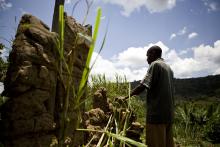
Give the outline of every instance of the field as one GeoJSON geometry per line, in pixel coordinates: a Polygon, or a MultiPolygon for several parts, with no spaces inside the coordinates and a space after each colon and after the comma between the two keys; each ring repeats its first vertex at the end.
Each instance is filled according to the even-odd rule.
{"type": "MultiPolygon", "coordinates": [[[[175,106],[175,119],[173,127],[174,139],[176,146],[206,147],[208,146],[212,147],[219,146],[220,140],[220,104],[216,99],[212,98],[202,98],[204,99],[189,100],[191,101],[181,100],[177,99],[175,106]]],[[[89,81],[87,89],[87,99],[85,103],[86,111],[92,109],[92,103],[93,95],[96,91],[102,87],[106,88],[107,92],[107,97],[110,102],[114,102],[115,98],[122,96],[125,96],[129,94],[129,84],[125,77],[120,77],[116,75],[114,81],[108,81],[103,74],[96,76],[92,76],[89,81]]],[[[140,97],[136,96],[130,98],[130,106],[126,108],[135,113],[137,120],[141,125],[145,126],[146,104],[140,97]]],[[[1,97],[0,104],[3,104],[8,99],[1,97]]],[[[144,144],[145,141],[145,133],[141,134],[141,139],[144,144]]],[[[116,135],[124,135],[120,131],[124,132],[122,128],[116,135]]],[[[112,116],[116,117],[115,115],[112,116]]]]}
{"type": "MultiPolygon", "coordinates": [[[[177,146],[205,146],[203,147],[210,146],[219,146],[220,138],[220,105],[217,99],[213,98],[202,98],[194,100],[184,100],[176,99],[175,110],[175,119],[173,127],[174,139],[177,146]]],[[[115,82],[111,82],[106,80],[105,76],[93,76],[91,79],[92,87],[91,85],[90,89],[92,93],[100,87],[105,87],[107,90],[107,97],[111,100],[119,96],[124,96],[128,95],[128,90],[129,84],[126,80],[126,78],[122,78],[117,76],[115,82]]],[[[141,100],[138,96],[131,98],[131,107],[132,111],[134,111],[137,116],[137,120],[145,127],[146,104],[145,101],[141,100]]],[[[91,101],[87,103],[87,108],[91,108],[91,101]]],[[[145,137],[142,133],[142,141],[145,142],[145,137]]]]}

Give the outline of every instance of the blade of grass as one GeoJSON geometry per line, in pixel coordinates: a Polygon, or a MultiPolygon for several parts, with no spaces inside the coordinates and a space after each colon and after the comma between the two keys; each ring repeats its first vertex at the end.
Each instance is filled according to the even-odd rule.
{"type": "MultiPolygon", "coordinates": [[[[98,54],[95,59],[90,69],[87,69],[86,78],[87,80],[90,72],[93,68],[98,58],[98,56],[101,52],[104,46],[106,40],[107,34],[107,28],[105,34],[103,41],[102,40],[102,44],[99,50],[98,54]]],[[[82,90],[80,91],[79,92],[78,96],[80,99],[83,93],[84,93],[83,90],[85,88],[86,87],[86,83],[82,89],[81,87],[82,90]]],[[[80,105],[76,105],[75,108],[79,107],[82,103],[83,105],[82,101],[81,103],[78,104],[80,105]]],[[[83,35],[84,34],[79,33],[80,36],[88,37],[83,35]]],[[[90,38],[86,38],[89,40],[90,40],[90,38]]]]}
{"type": "Polygon", "coordinates": [[[73,6],[71,15],[73,18],[73,14],[76,7],[81,0],[80,0],[76,1],[76,2],[73,6]]]}
{"type": "MultiPolygon", "coordinates": [[[[130,111],[126,109],[126,116],[125,121],[122,132],[122,136],[125,136],[126,134],[126,132],[128,125],[129,120],[131,116],[131,112],[130,111]]],[[[120,142],[120,146],[122,143],[124,142],[120,142]]]]}
{"type": "Polygon", "coordinates": [[[89,50],[88,56],[87,58],[85,67],[83,73],[79,88],[78,93],[80,94],[76,97],[78,98],[77,103],[81,97],[81,96],[83,92],[83,88],[85,87],[87,79],[88,79],[89,67],[93,51],[94,51],[95,43],[97,38],[98,32],[99,27],[101,18],[102,12],[101,8],[98,8],[97,10],[97,14],[96,19],[94,31],[92,39],[92,43],[89,50]]]}
{"type": "Polygon", "coordinates": [[[119,140],[124,141],[131,144],[136,146],[139,147],[147,147],[145,144],[138,142],[126,137],[112,133],[108,132],[106,132],[106,134],[115,138],[119,140]]]}
{"type": "Polygon", "coordinates": [[[130,95],[131,91],[131,85],[129,81],[128,85],[129,83],[128,92],[128,97],[129,95],[128,101],[129,99],[128,105],[128,109],[132,108],[131,107],[131,99],[130,95]]]}
{"type": "Polygon", "coordinates": [[[125,143],[128,147],[132,147],[130,144],[126,143],[125,143]]]}
{"type": "Polygon", "coordinates": [[[96,137],[92,136],[91,140],[87,143],[85,147],[89,147],[89,146],[94,139],[96,137]]]}
{"type": "Polygon", "coordinates": [[[82,23],[82,25],[84,25],[86,21],[91,7],[94,1],[92,0],[89,4],[89,0],[85,0],[87,8],[87,9],[84,19],[82,23]]]}
{"type": "MultiPolygon", "coordinates": [[[[112,117],[112,115],[111,115],[107,124],[104,130],[104,131],[108,131],[107,130],[110,124],[112,117]]],[[[97,147],[101,146],[101,144],[105,134],[103,133],[97,145],[97,147]]]]}
{"type": "Polygon", "coordinates": [[[107,135],[115,138],[121,141],[123,141],[136,146],[139,147],[147,147],[145,144],[141,143],[126,137],[112,133],[111,133],[107,131],[103,131],[88,129],[76,129],[79,131],[85,131],[94,132],[98,132],[107,134],[107,135]]]}
{"type": "Polygon", "coordinates": [[[64,51],[64,24],[65,26],[64,21],[64,6],[62,5],[60,5],[59,10],[59,35],[60,45],[59,43],[60,46],[59,47],[60,51],[61,59],[64,59],[64,53],[63,55],[64,51]]]}
{"type": "MultiPolygon", "coordinates": [[[[60,59],[59,67],[59,71],[60,75],[64,74],[62,72],[62,61],[64,61],[65,63],[64,57],[64,53],[63,55],[64,49],[64,7],[65,6],[61,5],[59,7],[59,43],[58,41],[59,49],[58,47],[60,59]]],[[[67,117],[66,113],[67,115],[68,106],[67,104],[69,97],[68,95],[69,89],[67,85],[67,98],[66,96],[65,101],[61,115],[60,126],[60,131],[59,138],[60,140],[58,146],[62,147],[64,145],[65,135],[66,129],[65,129],[67,117]]],[[[66,63],[65,64],[64,62],[65,66],[67,66],[66,63]]],[[[61,78],[64,78],[62,76],[61,76],[61,78]]],[[[64,79],[62,79],[60,79],[62,80],[64,79]]]]}

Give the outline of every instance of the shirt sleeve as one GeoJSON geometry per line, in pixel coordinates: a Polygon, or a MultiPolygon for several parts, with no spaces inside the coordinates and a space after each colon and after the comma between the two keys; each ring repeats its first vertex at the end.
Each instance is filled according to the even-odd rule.
{"type": "Polygon", "coordinates": [[[153,69],[152,71],[152,66],[150,66],[146,74],[142,80],[141,80],[140,84],[143,84],[146,88],[150,89],[152,79],[152,75],[153,71],[152,73],[153,69]]]}

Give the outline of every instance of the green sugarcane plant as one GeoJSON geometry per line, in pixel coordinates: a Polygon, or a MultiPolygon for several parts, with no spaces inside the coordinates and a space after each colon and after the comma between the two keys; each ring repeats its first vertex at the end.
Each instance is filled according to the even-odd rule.
{"type": "MultiPolygon", "coordinates": [[[[126,137],[126,133],[129,128],[130,124],[130,119],[132,115],[131,101],[131,97],[129,96],[128,105],[126,101],[122,103],[119,101],[112,99],[113,103],[113,113],[108,122],[104,130],[97,130],[81,129],[77,129],[80,131],[84,131],[102,133],[102,135],[97,145],[95,146],[110,146],[115,147],[117,146],[122,147],[126,145],[127,146],[147,146],[142,143],[133,140],[126,137]]],[[[125,89],[124,88],[126,87],[127,92],[123,95],[130,95],[130,88],[129,84],[126,80],[126,78],[123,79],[123,78],[117,75],[115,77],[115,82],[113,82],[107,81],[105,75],[99,75],[97,76],[92,76],[92,84],[91,82],[92,87],[90,87],[95,89],[96,90],[92,90],[92,93],[98,89],[100,87],[104,87],[107,89],[108,93],[117,92],[114,95],[122,94],[122,93],[125,89]]],[[[89,146],[90,142],[86,145],[89,146]]],[[[109,97],[110,96],[111,98],[111,95],[107,96],[109,97]]]]}
{"type": "Polygon", "coordinates": [[[81,98],[83,90],[85,87],[86,83],[88,79],[89,73],[91,70],[90,71],[89,67],[91,60],[92,54],[94,50],[96,39],[97,39],[98,31],[100,23],[102,11],[101,8],[98,8],[97,11],[97,15],[95,25],[92,41],[92,43],[89,50],[88,56],[86,62],[85,69],[84,67],[83,73],[78,92],[78,100],[77,98],[78,102],[80,98],[81,98]]]}
{"type": "MultiPolygon", "coordinates": [[[[61,147],[66,145],[68,141],[69,137],[67,135],[67,130],[70,120],[69,115],[68,117],[68,112],[70,104],[69,105],[70,96],[73,96],[74,103],[74,107],[70,109],[72,109],[75,113],[76,117],[76,122],[73,124],[71,124],[75,130],[78,126],[81,116],[80,107],[79,107],[82,103],[81,101],[83,93],[85,92],[86,82],[88,78],[90,70],[89,67],[90,62],[94,48],[98,32],[98,30],[101,18],[101,8],[98,8],[94,32],[93,36],[90,41],[91,41],[91,44],[89,50],[88,56],[86,61],[86,65],[84,69],[81,81],[77,93],[75,93],[75,88],[73,84],[73,72],[74,51],[70,51],[68,54],[70,58],[68,62],[64,56],[64,30],[65,26],[64,19],[64,6],[60,4],[59,9],[59,39],[57,43],[59,56],[59,64],[58,71],[60,79],[64,87],[65,95],[65,96],[61,105],[62,109],[60,121],[59,146],[61,147]],[[64,79],[63,74],[67,73],[67,79],[64,79]]],[[[72,49],[76,48],[78,39],[79,37],[83,37],[86,39],[91,39],[87,36],[82,34],[83,33],[78,33],[75,40],[74,45],[72,49]]],[[[101,50],[103,47],[102,45],[101,50]]]]}
{"type": "MultiPolygon", "coordinates": [[[[65,91],[65,96],[63,101],[62,108],[60,123],[60,127],[59,142],[58,144],[60,147],[67,146],[69,137],[67,133],[67,129],[70,121],[68,114],[68,110],[70,109],[69,105],[70,96],[73,96],[74,104],[73,108],[70,110],[74,110],[76,116],[75,121],[74,126],[72,131],[78,130],[79,121],[81,120],[81,116],[80,107],[86,100],[82,101],[82,97],[85,91],[87,81],[91,70],[94,64],[93,62],[91,69],[89,67],[93,51],[94,51],[95,43],[97,38],[99,25],[101,20],[101,12],[102,14],[101,8],[98,8],[97,13],[96,21],[94,29],[93,37],[91,38],[81,33],[78,33],[75,40],[74,45],[72,49],[76,48],[78,38],[81,37],[91,41],[91,43],[88,54],[85,67],[83,71],[82,78],[78,89],[75,94],[75,88],[73,84],[72,86],[73,80],[72,76],[73,72],[73,51],[68,53],[70,59],[68,62],[64,56],[64,16],[63,5],[60,5],[59,12],[59,39],[58,43],[59,49],[58,47],[59,59],[59,66],[58,70],[60,79],[63,83],[65,91]],[[67,71],[67,79],[64,80],[63,74],[67,71]]],[[[138,146],[145,146],[144,144],[137,142],[125,137],[125,134],[127,127],[128,122],[131,115],[131,111],[126,111],[125,114],[120,113],[119,118],[114,118],[113,121],[108,122],[115,122],[119,127],[117,133],[109,132],[108,125],[103,133],[108,137],[108,144],[113,145],[116,140],[119,140],[121,146],[132,144],[138,146]],[[124,117],[122,122],[120,118],[124,117]]],[[[119,92],[120,85],[119,81],[121,80],[119,76],[116,77],[118,83],[116,87],[119,92]]],[[[106,33],[100,49],[101,51],[103,47],[106,37],[106,33]]],[[[102,145],[102,140],[104,140],[104,134],[100,141],[98,145],[102,145]]],[[[88,131],[93,131],[92,129],[88,131]]]]}
{"type": "MultiPolygon", "coordinates": [[[[145,144],[138,142],[127,137],[120,135],[121,134],[112,133],[108,131],[103,131],[88,129],[76,129],[80,131],[96,132],[103,133],[109,137],[110,138],[115,138],[112,140],[110,139],[108,140],[108,144],[111,144],[111,146],[114,146],[114,142],[113,140],[116,139],[120,141],[125,143],[127,145],[131,144],[132,145],[138,147],[147,147],[145,144]]],[[[121,145],[120,147],[122,147],[121,145]]]]}

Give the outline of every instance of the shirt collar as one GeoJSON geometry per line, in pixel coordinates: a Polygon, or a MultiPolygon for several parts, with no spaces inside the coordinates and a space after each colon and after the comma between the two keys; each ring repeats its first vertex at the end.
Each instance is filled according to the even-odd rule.
{"type": "Polygon", "coordinates": [[[154,61],[160,61],[158,60],[164,61],[164,59],[163,58],[159,58],[154,61]]]}
{"type": "Polygon", "coordinates": [[[150,66],[153,62],[158,61],[164,61],[164,59],[162,58],[158,58],[150,64],[150,66]]]}

